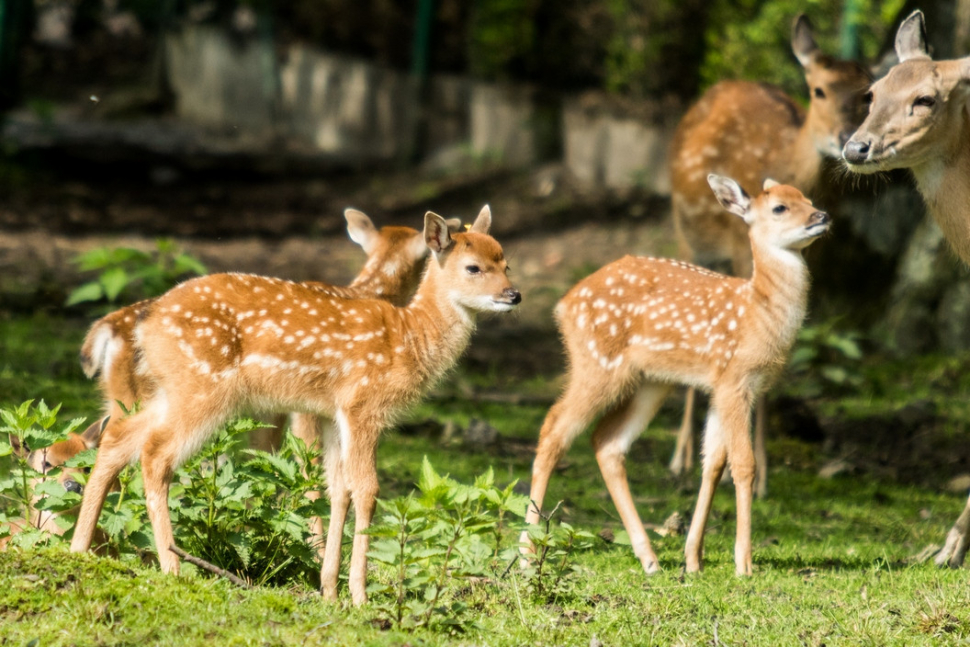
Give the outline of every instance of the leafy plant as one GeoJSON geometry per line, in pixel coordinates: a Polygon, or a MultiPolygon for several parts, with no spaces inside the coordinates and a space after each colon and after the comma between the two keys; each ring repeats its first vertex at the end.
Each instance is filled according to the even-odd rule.
{"type": "MultiPolygon", "coordinates": [[[[13,545],[26,548],[43,543],[53,543],[61,540],[58,536],[36,527],[27,527],[31,509],[54,512],[69,510],[79,504],[81,495],[67,490],[56,481],[62,468],[54,467],[42,473],[32,468],[28,462],[28,451],[41,451],[64,439],[84,422],[84,418],[76,418],[60,429],[55,428],[60,404],[51,410],[42,399],[36,406],[29,400],[16,407],[0,409],[1,434],[8,434],[6,438],[0,435],[0,457],[13,455],[13,462],[8,473],[0,481],[0,497],[7,504],[0,513],[0,537],[10,536],[13,522],[25,528],[12,539],[13,545]]],[[[93,458],[89,451],[70,466],[81,465],[93,458]]],[[[56,521],[65,529],[70,526],[69,520],[57,517],[56,521]]]]}
{"type": "Polygon", "coordinates": [[[199,260],[181,251],[173,240],[161,239],[156,242],[156,249],[151,253],[129,248],[116,248],[100,247],[80,255],[74,261],[81,271],[99,271],[97,279],[83,284],[71,292],[65,305],[105,300],[110,303],[116,303],[122,295],[127,302],[157,296],[165,292],[186,276],[206,274],[208,270],[199,260]]]}
{"type": "Polygon", "coordinates": [[[860,334],[853,332],[842,332],[835,329],[837,319],[824,324],[804,327],[799,331],[795,346],[789,361],[789,368],[792,374],[799,377],[806,391],[805,395],[812,397],[824,394],[842,392],[848,389],[857,389],[862,385],[863,379],[859,371],[859,362],[863,355],[859,344],[860,334]]]}
{"type": "Polygon", "coordinates": [[[376,606],[383,618],[399,628],[427,627],[454,633],[467,630],[472,624],[466,617],[467,607],[456,591],[458,584],[471,578],[493,577],[505,570],[508,561],[515,558],[517,551],[514,546],[502,547],[507,513],[524,516],[527,500],[513,491],[515,482],[502,489],[495,487],[492,469],[476,478],[473,485],[464,485],[437,473],[425,456],[418,485],[420,496],[412,494],[389,501],[379,500],[378,504],[383,512],[379,521],[367,531],[374,539],[368,557],[391,568],[393,575],[390,582],[375,581],[367,589],[376,596],[376,606]]]}
{"type": "Polygon", "coordinates": [[[537,599],[546,600],[562,595],[577,569],[571,558],[576,551],[587,550],[592,547],[595,537],[592,533],[576,529],[564,521],[553,527],[552,521],[561,504],[561,501],[550,513],[539,512],[541,523],[528,526],[526,531],[534,549],[533,553],[524,572],[530,589],[537,599]]]}

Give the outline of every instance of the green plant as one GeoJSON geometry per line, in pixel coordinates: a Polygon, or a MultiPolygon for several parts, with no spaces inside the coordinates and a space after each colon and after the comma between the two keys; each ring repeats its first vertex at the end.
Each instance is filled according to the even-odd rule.
{"type": "Polygon", "coordinates": [[[455,591],[458,583],[467,578],[494,576],[504,570],[507,562],[518,554],[514,546],[503,547],[502,538],[508,512],[524,517],[526,499],[514,493],[514,482],[503,489],[496,488],[492,469],[477,478],[472,486],[464,485],[436,472],[425,456],[418,485],[420,496],[412,494],[389,501],[379,500],[378,504],[383,512],[379,522],[367,531],[375,540],[367,557],[389,567],[393,573],[391,581],[372,582],[367,591],[377,596],[376,606],[383,618],[399,628],[411,629],[425,627],[454,632],[466,631],[472,625],[466,617],[467,607],[455,591]]]}
{"type": "MultiPolygon", "coordinates": [[[[0,481],[0,496],[7,505],[0,512],[0,537],[10,536],[13,528],[10,522],[21,523],[31,518],[30,510],[62,512],[78,506],[81,495],[67,490],[56,481],[62,468],[56,466],[43,472],[37,471],[28,462],[28,451],[41,451],[64,439],[84,422],[83,418],[74,419],[59,429],[55,428],[60,404],[51,410],[42,399],[35,407],[31,399],[16,407],[0,408],[1,434],[9,434],[7,438],[0,436],[0,457],[14,456],[8,473],[0,481]]],[[[56,543],[60,537],[38,527],[25,527],[12,539],[13,545],[25,548],[44,543],[56,543]]],[[[92,457],[90,452],[84,452],[85,456],[73,461],[68,467],[89,465],[92,457]]],[[[54,521],[63,529],[70,527],[70,520],[59,516],[54,521]]]]}
{"type": "Polygon", "coordinates": [[[559,502],[550,513],[539,512],[541,523],[527,526],[526,532],[534,550],[524,571],[530,589],[537,600],[548,600],[565,594],[571,579],[578,569],[571,558],[576,551],[587,550],[592,547],[595,537],[591,532],[576,529],[564,521],[553,527],[552,521],[563,502],[559,502]]]}
{"type": "Polygon", "coordinates": [[[175,285],[177,281],[191,275],[201,275],[207,273],[207,268],[197,259],[181,251],[173,240],[159,239],[153,252],[149,253],[134,249],[100,247],[80,255],[74,261],[81,271],[95,271],[100,272],[95,280],[83,284],[69,294],[66,305],[105,300],[111,304],[116,303],[122,295],[125,301],[133,301],[160,295],[175,285]]]}
{"type": "Polygon", "coordinates": [[[799,381],[806,396],[813,397],[825,394],[843,393],[847,390],[855,390],[862,386],[863,382],[859,364],[863,354],[859,344],[860,335],[855,332],[844,332],[836,330],[837,320],[833,320],[824,324],[803,327],[798,334],[795,347],[789,360],[789,370],[799,381]]]}

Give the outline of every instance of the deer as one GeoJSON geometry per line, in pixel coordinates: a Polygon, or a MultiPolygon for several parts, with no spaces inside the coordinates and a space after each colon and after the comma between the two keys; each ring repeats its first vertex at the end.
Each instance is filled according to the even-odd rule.
{"type": "MultiPolygon", "coordinates": [[[[77,468],[64,467],[65,463],[83,451],[97,447],[101,435],[107,423],[107,419],[101,419],[91,424],[82,433],[71,433],[65,439],[46,447],[33,450],[22,444],[16,436],[11,435],[10,440],[15,454],[26,458],[27,465],[40,476],[33,478],[30,487],[32,492],[45,479],[54,478],[68,492],[83,493],[83,480],[77,468]]],[[[29,528],[36,528],[61,537],[67,530],[57,520],[65,513],[38,509],[36,505],[41,497],[35,495],[24,518],[11,521],[11,534],[0,538],[0,550],[5,550],[8,546],[12,536],[29,528]]]]}
{"type": "MultiPolygon", "coordinates": [[[[899,61],[884,77],[872,84],[867,97],[869,104],[868,116],[846,143],[843,152],[846,167],[854,173],[869,174],[896,169],[910,169],[930,214],[940,227],[946,239],[963,261],[970,264],[970,180],[970,58],[934,61],[929,54],[925,38],[925,24],[922,12],[916,10],[900,24],[895,39],[895,50],[899,61]]],[[[970,541],[970,499],[965,509],[949,532],[944,547],[935,557],[939,566],[959,567],[963,563],[970,541]]]]}
{"type": "MultiPolygon", "coordinates": [[[[686,543],[686,571],[700,571],[705,528],[715,490],[728,463],[736,488],[737,512],[735,563],[738,575],[751,575],[751,514],[755,460],[750,437],[751,407],[782,368],[806,312],[810,276],[801,251],[829,229],[830,220],[796,188],[767,179],[760,194],[752,199],[736,180],[712,174],[707,181],[722,206],[748,225],[753,261],[752,277],[745,279],[727,276],[679,260],[626,256],[603,267],[570,289],[554,310],[566,351],[568,371],[564,390],[542,423],[533,470],[527,523],[538,523],[551,472],[572,443],[598,415],[603,414],[592,433],[592,443],[602,476],[644,571],[649,575],[662,570],[632,500],[624,458],[675,384],[691,385],[711,393],[711,405],[704,430],[702,483],[686,543]]],[[[523,552],[531,552],[527,533],[522,536],[523,552]]]]}
{"type": "MultiPolygon", "coordinates": [[[[417,288],[428,252],[422,233],[411,227],[387,226],[378,229],[367,215],[357,209],[346,209],[344,213],[350,238],[363,248],[368,257],[365,267],[348,286],[342,287],[320,282],[301,282],[305,286],[325,294],[349,298],[381,298],[401,307],[408,302],[417,288]]],[[[110,313],[93,323],[82,344],[80,355],[81,366],[87,378],[96,378],[105,403],[105,425],[109,419],[120,420],[140,402],[147,399],[154,385],[151,376],[139,373],[136,358],[135,330],[137,323],[155,300],[143,300],[110,313]]],[[[311,447],[318,445],[321,425],[330,423],[308,414],[294,412],[291,421],[292,433],[311,447]]],[[[262,430],[255,444],[262,449],[276,450],[281,444],[283,421],[277,416],[272,429],[262,430]]],[[[311,543],[318,548],[323,545],[322,521],[315,517],[311,522],[311,543]]],[[[461,219],[453,218],[446,221],[451,231],[457,232],[461,226],[461,219]]],[[[311,492],[307,495],[313,500],[319,498],[319,492],[311,492]]]]}
{"type": "Polygon", "coordinates": [[[451,233],[445,219],[431,211],[425,214],[423,237],[432,257],[411,303],[400,308],[380,299],[347,299],[284,280],[244,274],[216,274],[184,282],[150,304],[134,331],[140,367],[154,382],[152,393],[138,412],[106,428],[86,489],[70,550],[80,552],[88,550],[109,481],[130,461],[140,458],[147,505],[161,571],[177,575],[180,561],[169,549],[174,543],[167,497],[173,471],[227,419],[241,410],[296,411],[333,418],[337,429],[322,440],[331,514],[321,571],[321,593],[325,599],[336,600],[343,527],[351,501],[354,505],[355,525],[348,584],[353,604],[366,603],[367,534],[379,490],[376,469],[376,445],[383,429],[455,364],[468,345],[479,312],[510,312],[521,302],[521,294],[512,285],[501,245],[489,234],[491,211],[485,206],[467,232],[451,233]]]}
{"type": "MultiPolygon", "coordinates": [[[[721,81],[709,89],[687,112],[677,127],[670,149],[672,213],[680,258],[712,269],[729,263],[733,275],[744,278],[751,275],[752,256],[745,224],[722,209],[705,184],[708,172],[731,176],[750,192],[757,190],[768,176],[811,195],[824,183],[823,171],[828,160],[839,160],[842,146],[865,116],[864,96],[872,79],[867,69],[856,62],[840,60],[823,53],[816,43],[809,18],[801,14],[793,22],[791,42],[794,55],[804,70],[810,98],[807,111],[778,87],[742,80],[721,81]]],[[[695,391],[689,387],[685,399],[685,410],[669,470],[676,475],[692,468],[694,455],[692,426],[695,391]]],[[[760,399],[756,406],[755,451],[758,458],[756,493],[759,499],[767,494],[767,457],[765,449],[765,401],[760,399]]]]}

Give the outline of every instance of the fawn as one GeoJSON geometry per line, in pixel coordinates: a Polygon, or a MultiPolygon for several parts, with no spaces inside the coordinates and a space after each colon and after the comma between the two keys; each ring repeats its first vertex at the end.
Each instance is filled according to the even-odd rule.
{"type": "Polygon", "coordinates": [[[552,470],[573,441],[601,411],[605,413],[593,432],[592,441],[602,475],[644,570],[649,574],[661,569],[634,505],[626,476],[625,455],[657,411],[674,383],[691,385],[711,392],[711,406],[705,427],[702,483],[686,546],[687,571],[700,571],[704,531],[713,495],[727,461],[731,467],[737,499],[736,573],[752,573],[750,531],[754,460],[749,433],[751,406],[782,366],[805,314],[809,282],[808,271],[800,251],[829,229],[829,219],[795,188],[766,180],[763,193],[752,200],[734,180],[711,174],[707,180],[723,207],[749,224],[754,265],[751,279],[730,278],[681,261],[627,256],[608,265],[575,285],[558,303],[555,312],[567,353],[569,370],[565,389],[545,418],[538,442],[527,522],[536,524],[552,470]]]}
{"type": "Polygon", "coordinates": [[[378,299],[344,299],[295,283],[257,276],[226,274],[197,278],[178,286],[150,304],[135,332],[139,363],[155,385],[141,411],[105,429],[96,463],[87,485],[71,549],[87,551],[104,498],[106,485],[130,460],[141,458],[147,505],[162,571],[177,574],[180,562],[168,548],[174,543],[166,496],[174,469],[229,417],[242,410],[300,411],[335,418],[337,429],[322,441],[332,509],[321,574],[321,591],[328,600],[336,598],[343,526],[351,499],[355,508],[355,531],[348,583],[354,604],[366,602],[367,533],[378,495],[375,455],[379,435],[395,415],[452,367],[468,344],[478,311],[510,312],[522,299],[507,277],[507,266],[501,246],[487,234],[492,218],[486,206],[467,232],[451,234],[446,220],[429,211],[425,216],[424,239],[433,254],[413,301],[403,308],[378,299]]]}
{"type": "MultiPolygon", "coordinates": [[[[107,423],[106,418],[91,424],[83,433],[72,433],[66,439],[41,449],[33,450],[21,445],[15,435],[10,437],[15,453],[21,456],[26,456],[28,465],[43,478],[49,478],[49,473],[55,469],[59,469],[56,479],[67,492],[82,493],[83,487],[78,477],[77,469],[62,467],[66,462],[81,452],[96,447],[107,423]]],[[[56,535],[63,535],[65,531],[56,521],[62,513],[38,510],[35,506],[39,498],[35,496],[30,509],[26,511],[26,519],[11,522],[11,534],[0,539],[0,550],[5,549],[13,535],[29,528],[41,529],[56,535]]],[[[31,485],[32,489],[41,483],[38,477],[31,485]]]]}
{"type": "MultiPolygon", "coordinates": [[[[816,46],[810,21],[802,14],[792,23],[792,50],[804,70],[811,97],[807,113],[793,100],[776,87],[745,81],[723,81],[710,88],[682,119],[673,138],[671,153],[672,212],[682,258],[708,267],[730,261],[733,276],[750,277],[752,256],[744,222],[723,211],[706,186],[708,172],[736,178],[748,191],[755,191],[768,176],[811,195],[819,185],[825,160],[840,158],[842,146],[865,116],[864,96],[872,77],[860,64],[827,56],[816,46]]],[[[676,475],[693,466],[693,440],[692,427],[694,390],[688,389],[684,416],[670,468],[676,475]]],[[[758,400],[754,443],[758,462],[755,490],[760,498],[766,493],[767,463],[764,447],[764,400],[758,400]]]]}
{"type": "MultiPolygon", "coordinates": [[[[349,237],[369,255],[366,265],[348,287],[340,287],[318,282],[302,282],[306,286],[325,294],[349,298],[375,297],[385,299],[398,306],[403,306],[410,300],[420,280],[428,250],[422,234],[411,227],[385,226],[378,230],[367,215],[354,209],[344,211],[349,237]]],[[[85,338],[80,353],[82,369],[89,378],[99,377],[99,386],[104,397],[106,416],[120,421],[126,414],[121,405],[130,411],[136,402],[146,400],[154,387],[151,377],[137,372],[135,330],[138,321],[147,312],[154,300],[145,300],[112,312],[94,323],[85,338]]],[[[292,432],[310,446],[317,443],[320,436],[319,424],[323,423],[311,414],[294,413],[292,417],[292,432]]],[[[276,449],[280,443],[284,422],[277,417],[272,430],[260,430],[259,445],[267,449],[276,449]]],[[[322,522],[316,517],[311,523],[313,542],[318,548],[322,546],[323,534],[322,522]]],[[[460,219],[447,219],[449,229],[457,232],[461,226],[460,219]]],[[[319,493],[308,493],[311,498],[318,498],[319,493]]]]}
{"type": "MultiPolygon", "coordinates": [[[[970,57],[953,60],[933,61],[927,51],[923,13],[915,11],[900,24],[895,39],[895,48],[899,61],[886,76],[873,84],[868,95],[870,106],[868,116],[845,145],[843,155],[850,171],[866,174],[900,168],[911,168],[919,191],[947,240],[964,262],[970,263],[970,179],[970,57]]],[[[949,533],[945,545],[935,559],[938,565],[961,566],[970,545],[970,499],[949,533]]]]}

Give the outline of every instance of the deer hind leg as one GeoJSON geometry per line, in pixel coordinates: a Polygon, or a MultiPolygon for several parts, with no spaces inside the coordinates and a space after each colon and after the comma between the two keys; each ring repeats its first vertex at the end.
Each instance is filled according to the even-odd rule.
{"type": "Polygon", "coordinates": [[[727,461],[727,451],[718,414],[712,402],[708,412],[703,437],[703,457],[702,480],[694,513],[685,546],[686,572],[699,572],[702,567],[703,543],[707,520],[710,512],[714,493],[719,483],[727,461]]]}
{"type": "Polygon", "coordinates": [[[660,571],[660,566],[633,501],[625,467],[625,457],[633,442],[643,431],[656,414],[670,387],[662,384],[648,384],[641,387],[602,418],[593,434],[593,443],[600,468],[608,489],[630,538],[633,550],[648,575],[660,571]]]}
{"type": "Polygon", "coordinates": [[[669,467],[670,471],[675,475],[679,475],[693,468],[693,416],[696,394],[695,387],[689,387],[686,392],[682,422],[678,432],[675,449],[669,467]]]}
{"type": "Polygon", "coordinates": [[[110,420],[102,435],[95,463],[84,489],[81,507],[71,543],[71,552],[83,552],[89,550],[95,535],[98,520],[107,494],[112,484],[124,467],[130,463],[138,454],[142,437],[140,426],[144,424],[145,418],[138,415],[125,419],[119,418],[110,420]]]}
{"type": "Polygon", "coordinates": [[[966,506],[949,532],[944,546],[935,558],[935,562],[939,567],[947,566],[953,568],[960,567],[963,563],[970,544],[970,498],[966,506]]]}
{"type": "MultiPolygon", "coordinates": [[[[585,375],[581,378],[571,378],[566,389],[547,414],[541,429],[533,469],[530,493],[530,502],[525,519],[528,524],[539,523],[541,507],[552,471],[578,435],[583,432],[593,419],[608,402],[607,385],[591,381],[591,376],[585,375]]],[[[522,552],[527,554],[532,552],[527,531],[521,534],[522,552]]]]}

